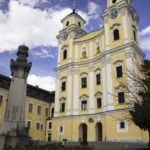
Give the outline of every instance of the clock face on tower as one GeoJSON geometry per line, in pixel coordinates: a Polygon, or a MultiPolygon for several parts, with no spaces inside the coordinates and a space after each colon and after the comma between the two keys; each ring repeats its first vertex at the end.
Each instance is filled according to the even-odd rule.
{"type": "Polygon", "coordinates": [[[111,19],[113,19],[117,18],[118,14],[118,11],[117,10],[113,10],[110,14],[111,19]]]}
{"type": "Polygon", "coordinates": [[[66,41],[68,37],[68,35],[66,31],[63,35],[62,39],[64,40],[62,41],[66,41]]]}

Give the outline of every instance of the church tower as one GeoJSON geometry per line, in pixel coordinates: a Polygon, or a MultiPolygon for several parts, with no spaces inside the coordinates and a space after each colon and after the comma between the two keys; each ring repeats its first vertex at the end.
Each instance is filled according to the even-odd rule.
{"type": "Polygon", "coordinates": [[[104,12],[101,16],[104,22],[105,33],[106,39],[106,50],[112,49],[122,45],[125,44],[132,42],[137,46],[139,47],[139,42],[138,29],[138,25],[139,17],[136,12],[130,5],[132,1],[133,0],[106,0],[107,4],[107,7],[104,12]]]}
{"type": "Polygon", "coordinates": [[[62,141],[62,139],[67,139],[67,141],[76,142],[111,141],[116,141],[139,142],[147,140],[147,132],[142,131],[133,124],[129,126],[128,120],[121,118],[128,118],[124,115],[130,115],[124,112],[124,110],[129,108],[129,104],[133,99],[131,94],[126,95],[125,89],[120,82],[120,80],[125,80],[130,91],[134,92],[138,92],[138,88],[130,77],[130,73],[139,74],[138,65],[142,62],[144,55],[140,48],[138,34],[138,22],[139,18],[135,10],[131,6],[131,0],[106,0],[107,4],[107,7],[101,16],[104,22],[104,27],[98,30],[87,33],[84,30],[85,21],[81,16],[76,13],[74,4],[73,11],[62,20],[63,28],[57,37],[59,42],[58,45],[58,59],[56,71],[56,82],[55,105],[55,112],[53,120],[52,137],[52,141],[62,141]],[[125,117],[114,119],[114,116],[125,116],[125,117]]]}
{"type": "Polygon", "coordinates": [[[72,13],[71,13],[62,19],[61,22],[63,25],[63,29],[60,31],[58,37],[57,35],[58,42],[59,40],[58,59],[58,65],[56,66],[60,66],[73,61],[72,58],[72,51],[73,53],[72,46],[73,40],[74,38],[78,38],[86,34],[86,32],[84,30],[84,26],[86,22],[81,16],[76,13],[75,6],[75,2],[73,5],[73,9],[72,13]],[[62,44],[63,46],[63,47],[61,46],[62,44]],[[63,50],[60,49],[62,48],[63,50]]]}

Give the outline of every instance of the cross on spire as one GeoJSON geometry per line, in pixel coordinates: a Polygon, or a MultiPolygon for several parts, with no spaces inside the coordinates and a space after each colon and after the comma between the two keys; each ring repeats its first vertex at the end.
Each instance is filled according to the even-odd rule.
{"type": "Polygon", "coordinates": [[[73,5],[73,12],[75,12],[76,4],[74,0],[73,5]]]}

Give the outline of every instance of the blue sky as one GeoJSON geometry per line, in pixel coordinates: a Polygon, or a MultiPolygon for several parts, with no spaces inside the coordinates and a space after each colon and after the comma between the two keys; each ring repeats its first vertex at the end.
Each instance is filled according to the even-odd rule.
{"type": "MultiPolygon", "coordinates": [[[[24,44],[29,47],[29,56],[28,60],[32,62],[32,68],[29,75],[28,82],[29,83],[34,85],[38,85],[42,88],[49,90],[55,90],[55,73],[54,68],[56,68],[57,60],[57,41],[56,37],[61,29],[62,29],[61,20],[64,17],[68,14],[72,12],[72,6],[73,0],[0,0],[0,74],[10,76],[10,69],[9,67],[10,63],[10,59],[16,59],[16,52],[19,45],[24,44]]],[[[76,0],[76,10],[87,22],[85,29],[89,33],[92,26],[94,30],[96,30],[103,26],[103,22],[100,18],[100,15],[106,7],[106,3],[105,0],[76,0]]],[[[146,55],[147,58],[150,58],[150,9],[150,0],[133,0],[132,5],[136,10],[140,17],[139,26],[139,31],[142,49],[146,55]]]]}

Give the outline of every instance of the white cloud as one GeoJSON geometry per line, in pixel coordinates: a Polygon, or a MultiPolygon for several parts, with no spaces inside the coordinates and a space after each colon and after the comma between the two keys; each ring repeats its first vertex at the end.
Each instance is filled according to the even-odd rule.
{"type": "Polygon", "coordinates": [[[141,44],[142,50],[150,51],[150,37],[145,37],[147,38],[141,38],[141,44]]]}
{"type": "Polygon", "coordinates": [[[38,57],[43,58],[54,58],[56,57],[47,50],[43,48],[44,49],[38,50],[38,51],[34,49],[35,50],[31,50],[31,52],[34,57],[36,57],[40,58],[38,57]]]}
{"type": "Polygon", "coordinates": [[[142,50],[146,51],[150,51],[150,25],[148,26],[141,31],[139,33],[140,37],[140,41],[142,50]]]}
{"type": "Polygon", "coordinates": [[[38,85],[40,89],[41,88],[49,91],[54,91],[55,89],[55,78],[51,76],[39,76],[32,74],[28,76],[28,82],[27,80],[28,84],[30,84],[34,86],[38,85]]]}
{"type": "Polygon", "coordinates": [[[36,6],[37,3],[38,5],[39,1],[40,0],[18,0],[19,4],[26,5],[33,7],[36,6]]]}
{"type": "Polygon", "coordinates": [[[140,32],[140,36],[150,35],[150,26],[148,26],[140,32]]]}
{"type": "Polygon", "coordinates": [[[88,15],[92,17],[89,17],[95,19],[99,17],[99,13],[101,10],[101,9],[99,5],[93,2],[88,2],[88,15]]]}
{"type": "MultiPolygon", "coordinates": [[[[9,5],[9,10],[6,15],[4,13],[0,11],[0,36],[0,48],[0,52],[3,52],[7,50],[13,50],[17,49],[18,45],[22,44],[26,44],[30,49],[39,46],[52,46],[57,47],[58,41],[57,43],[56,35],[58,35],[60,30],[62,29],[61,19],[65,17],[67,15],[73,11],[69,8],[60,9],[60,6],[58,6],[44,10],[37,9],[31,8],[39,1],[37,0],[33,0],[35,2],[31,2],[32,0],[18,0],[20,1],[14,0],[10,0],[9,5]],[[26,6],[25,3],[29,3],[26,6]]],[[[79,11],[83,16],[86,19],[88,19],[87,15],[83,12],[79,11]]]]}

